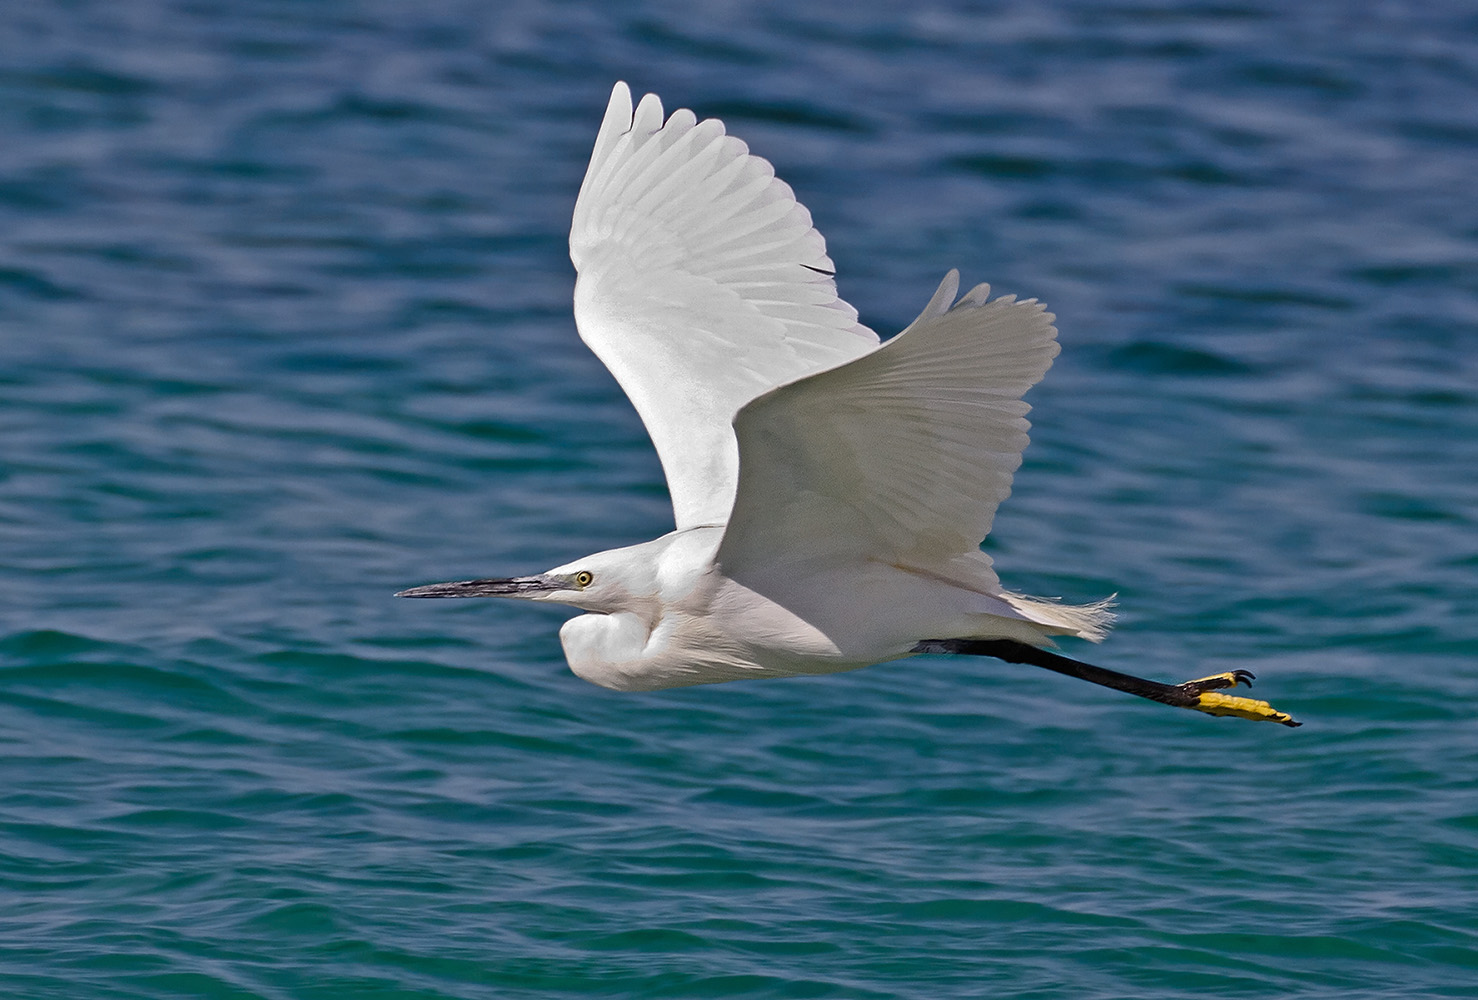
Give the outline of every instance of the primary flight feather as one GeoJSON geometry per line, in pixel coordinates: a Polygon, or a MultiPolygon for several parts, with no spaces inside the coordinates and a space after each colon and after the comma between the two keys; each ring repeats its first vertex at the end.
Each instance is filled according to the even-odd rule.
{"type": "Polygon", "coordinates": [[[567,660],[577,675],[612,689],[646,690],[747,678],[835,672],[924,653],[970,653],[1037,665],[1180,707],[1298,725],[1266,703],[1219,693],[1252,677],[1242,670],[1172,686],[1106,670],[1048,652],[1054,635],[1101,640],[1113,618],[1107,601],[1075,607],[1006,592],[980,547],[1028,444],[1025,395],[1058,354],[1053,316],[1034,300],[993,299],[983,284],[958,297],[958,274],[951,270],[915,322],[884,344],[838,296],[824,240],[787,184],[718,121],[681,109],[666,117],[655,94],[634,105],[626,84],[616,84],[575,207],[569,246],[576,269],[575,316],[581,338],[614,374],[652,436],[671,493],[676,530],[655,540],[590,556],[533,576],[473,580],[411,588],[404,597],[496,596],[558,602],[585,610],[560,629],[567,660]]]}

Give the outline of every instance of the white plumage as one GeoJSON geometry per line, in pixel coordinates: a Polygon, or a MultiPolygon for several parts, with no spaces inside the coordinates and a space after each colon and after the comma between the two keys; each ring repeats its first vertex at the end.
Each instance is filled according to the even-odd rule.
{"type": "Polygon", "coordinates": [[[773,168],[712,119],[697,123],[692,111],[678,110],[664,124],[660,100],[648,94],[633,113],[628,88],[615,86],[576,205],[570,238],[571,256],[578,272],[574,310],[581,337],[614,374],[644,420],[664,466],[679,530],[728,520],[739,461],[731,423],[741,405],[775,386],[861,356],[877,347],[878,335],[857,323],[857,312],[838,298],[824,241],[787,184],[775,178],[773,168]]]}
{"type": "Polygon", "coordinates": [[[680,109],[665,119],[659,98],[649,94],[633,109],[630,90],[615,85],[574,211],[569,247],[576,268],[575,315],[581,337],[614,374],[649,429],[670,488],[677,530],[653,541],[590,556],[535,576],[435,584],[402,592],[415,597],[505,596],[562,603],[586,610],[560,630],[567,659],[578,676],[613,689],[643,690],[754,677],[832,672],[929,651],[979,652],[1049,667],[1174,704],[1219,696],[1197,693],[1241,680],[1207,679],[1192,694],[1040,652],[1058,634],[1101,640],[1112,618],[1107,602],[1074,607],[1004,592],[981,545],[1028,443],[1023,394],[1042,378],[1058,351],[1053,316],[1034,300],[991,299],[982,284],[957,299],[958,274],[952,270],[912,325],[884,344],[837,295],[825,242],[787,184],[718,122],[680,109]]]}

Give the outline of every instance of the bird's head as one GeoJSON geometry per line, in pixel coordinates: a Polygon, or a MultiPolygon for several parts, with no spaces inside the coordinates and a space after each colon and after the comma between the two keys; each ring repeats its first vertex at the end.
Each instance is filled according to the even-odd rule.
{"type": "Polygon", "coordinates": [[[597,613],[643,610],[642,605],[654,595],[654,579],[651,565],[635,557],[631,548],[598,553],[533,576],[477,579],[433,584],[403,590],[395,596],[413,598],[500,597],[558,603],[597,613]]]}

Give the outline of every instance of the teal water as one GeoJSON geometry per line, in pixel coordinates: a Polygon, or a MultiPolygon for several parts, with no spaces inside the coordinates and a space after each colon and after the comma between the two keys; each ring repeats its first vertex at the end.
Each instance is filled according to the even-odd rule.
{"type": "Polygon", "coordinates": [[[1467,997],[1478,982],[1478,24],[1466,4],[883,3],[136,3],[8,4],[0,15],[0,901],[0,995],[18,998],[1108,998],[1467,997]],[[1033,395],[1033,444],[988,546],[1010,587],[1084,602],[1118,591],[1123,621],[1092,661],[1170,681],[1245,666],[1302,730],[1205,718],[996,660],[931,658],[825,677],[622,696],[581,683],[562,665],[555,608],[392,600],[395,589],[432,580],[534,571],[670,527],[661,473],[637,417],[573,332],[564,234],[609,86],[618,77],[727,122],[793,184],[829,239],[842,293],[884,333],[909,321],[947,268],[1050,303],[1064,354],[1033,395]]]}

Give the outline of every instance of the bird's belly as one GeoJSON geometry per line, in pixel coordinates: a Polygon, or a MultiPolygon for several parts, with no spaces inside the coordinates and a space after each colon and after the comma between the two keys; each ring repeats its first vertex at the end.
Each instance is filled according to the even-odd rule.
{"type": "Polygon", "coordinates": [[[887,657],[859,658],[847,656],[832,638],[784,608],[766,601],[746,600],[742,612],[721,600],[705,614],[669,614],[649,630],[634,614],[585,615],[569,620],[560,632],[569,666],[578,677],[604,687],[625,691],[644,691],[746,679],[835,672],[857,668],[887,657]]]}
{"type": "Polygon", "coordinates": [[[993,573],[972,581],[971,564],[922,569],[869,559],[859,559],[828,567],[818,567],[810,574],[793,573],[768,580],[746,581],[747,588],[800,624],[800,630],[818,637],[831,647],[824,651],[813,649],[810,654],[821,660],[816,669],[796,672],[818,672],[845,668],[828,666],[833,661],[859,665],[904,657],[920,639],[986,634],[1037,642],[1041,634],[996,594],[993,573]]]}

